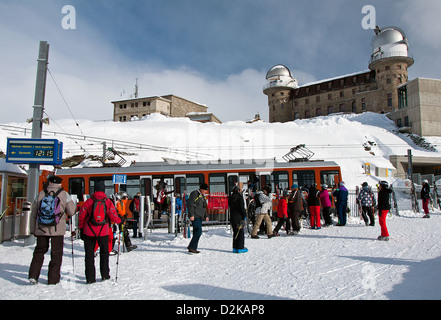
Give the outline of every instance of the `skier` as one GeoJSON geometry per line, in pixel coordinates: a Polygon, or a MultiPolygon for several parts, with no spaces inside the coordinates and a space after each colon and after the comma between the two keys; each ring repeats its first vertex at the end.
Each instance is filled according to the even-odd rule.
{"type": "Polygon", "coordinates": [[[128,218],[127,208],[128,196],[126,192],[123,192],[121,195],[120,201],[118,197],[116,203],[117,214],[121,220],[121,224],[119,225],[119,229],[123,234],[123,238],[125,246],[128,252],[129,252],[137,248],[137,246],[132,244],[130,239],[129,236],[129,232],[127,226],[127,216],[128,218]]]}
{"type": "Polygon", "coordinates": [[[381,234],[378,238],[378,240],[387,241],[389,240],[389,235],[388,230],[386,224],[386,218],[389,211],[391,207],[390,204],[390,195],[393,191],[388,187],[388,183],[385,181],[380,181],[379,185],[380,189],[378,196],[378,208],[379,222],[381,229],[381,234]]]}
{"type": "Polygon", "coordinates": [[[258,229],[264,220],[266,226],[266,230],[268,238],[272,238],[274,236],[272,232],[272,222],[269,214],[271,210],[272,203],[272,199],[270,195],[271,187],[267,186],[264,186],[261,192],[258,192],[259,200],[262,205],[256,208],[256,220],[253,227],[251,234],[251,238],[255,239],[259,239],[259,236],[257,234],[258,229]]]}
{"type": "Polygon", "coordinates": [[[290,191],[287,190],[283,191],[283,195],[279,200],[277,207],[277,214],[278,222],[276,226],[273,231],[273,235],[275,236],[279,236],[278,232],[282,226],[286,223],[286,227],[285,229],[287,233],[287,235],[291,235],[294,233],[290,232],[288,216],[288,208],[287,201],[289,196],[289,192],[290,191]]]}
{"type": "Polygon", "coordinates": [[[110,279],[109,258],[109,233],[112,234],[112,233],[107,222],[102,225],[95,225],[91,220],[93,214],[94,205],[95,201],[105,200],[105,206],[106,210],[105,215],[107,219],[117,224],[122,223],[116,212],[114,204],[104,193],[105,189],[104,181],[99,181],[95,183],[94,190],[95,191],[90,198],[85,201],[79,213],[79,226],[81,238],[84,242],[85,254],[85,272],[87,285],[96,282],[96,277],[94,261],[94,251],[96,242],[98,242],[100,249],[100,270],[102,281],[110,279]]]}
{"type": "MultiPolygon", "coordinates": [[[[51,260],[49,264],[48,275],[48,284],[57,284],[60,280],[60,272],[62,260],[64,241],[64,237],[66,230],[66,219],[65,214],[71,217],[75,214],[76,206],[71,197],[66,191],[61,191],[58,195],[60,207],[61,217],[58,224],[54,226],[44,225],[38,223],[38,212],[40,203],[47,193],[43,190],[37,196],[32,207],[30,228],[31,232],[36,238],[36,246],[33,253],[33,257],[30,265],[28,277],[31,284],[37,284],[44,259],[44,255],[49,249],[49,241],[51,246],[51,260]]],[[[53,192],[55,193],[61,189],[62,178],[55,176],[49,176],[48,181],[47,192],[53,192]]]]}
{"type": "Polygon", "coordinates": [[[244,205],[244,200],[240,192],[239,187],[234,186],[231,194],[228,199],[228,203],[230,210],[230,223],[232,227],[233,231],[233,253],[244,253],[249,250],[244,246],[245,238],[244,234],[244,230],[246,215],[246,211],[244,205]]]}
{"type": "Polygon", "coordinates": [[[175,214],[177,218],[177,233],[180,233],[180,223],[182,211],[183,205],[181,197],[179,193],[176,193],[175,198],[175,214]]]}
{"type": "Polygon", "coordinates": [[[338,226],[345,226],[346,224],[346,212],[348,197],[348,191],[345,186],[345,185],[344,181],[340,182],[339,187],[333,194],[337,201],[336,210],[337,208],[337,213],[339,220],[339,222],[335,225],[338,226]]]}
{"type": "Polygon", "coordinates": [[[316,188],[317,186],[316,182],[315,184],[314,182],[308,192],[307,201],[310,214],[310,223],[311,229],[321,229],[320,207],[320,203],[319,192],[316,188]]]}
{"type": "Polygon", "coordinates": [[[330,226],[334,225],[333,224],[331,216],[331,203],[330,196],[328,192],[328,187],[325,183],[321,185],[322,189],[319,195],[320,200],[323,211],[323,215],[325,222],[324,227],[330,226]]]}
{"type": "Polygon", "coordinates": [[[188,215],[193,227],[193,235],[190,243],[187,248],[190,253],[198,253],[201,252],[197,250],[199,239],[202,234],[202,220],[208,221],[207,208],[207,202],[205,196],[208,192],[208,186],[206,183],[202,183],[199,189],[192,192],[189,197],[187,205],[188,215]]]}
{"type": "Polygon", "coordinates": [[[289,197],[288,198],[288,215],[291,220],[293,234],[298,234],[300,231],[300,215],[302,211],[302,196],[297,184],[293,184],[291,187],[291,192],[289,197]]]}
{"type": "Polygon", "coordinates": [[[140,204],[140,200],[141,192],[137,192],[132,201],[130,202],[129,209],[133,214],[133,220],[134,218],[133,225],[133,238],[137,238],[138,234],[138,224],[139,218],[140,204]]]}
{"type": "Polygon", "coordinates": [[[362,183],[362,188],[357,198],[358,201],[360,201],[362,209],[362,217],[367,227],[368,226],[374,226],[375,224],[375,220],[373,211],[373,207],[377,204],[376,203],[375,197],[372,191],[367,182],[362,183]]]}
{"type": "Polygon", "coordinates": [[[429,208],[430,194],[430,187],[428,183],[428,180],[424,179],[422,182],[421,196],[423,209],[425,214],[423,217],[424,218],[430,218],[429,212],[429,208]]]}

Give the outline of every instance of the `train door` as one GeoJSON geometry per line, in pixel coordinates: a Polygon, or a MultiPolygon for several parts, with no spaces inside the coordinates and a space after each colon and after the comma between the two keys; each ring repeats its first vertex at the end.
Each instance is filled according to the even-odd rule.
{"type": "Polygon", "coordinates": [[[234,186],[237,185],[240,189],[239,180],[239,174],[237,173],[227,173],[227,178],[228,176],[227,182],[227,186],[228,194],[231,194],[232,191],[234,186]]]}
{"type": "Polygon", "coordinates": [[[181,194],[185,193],[186,187],[186,175],[175,175],[174,178],[174,192],[183,195],[181,194]]]}
{"type": "Polygon", "coordinates": [[[147,197],[148,196],[150,197],[150,201],[152,201],[152,176],[141,176],[140,179],[140,190],[142,195],[147,197]]]}

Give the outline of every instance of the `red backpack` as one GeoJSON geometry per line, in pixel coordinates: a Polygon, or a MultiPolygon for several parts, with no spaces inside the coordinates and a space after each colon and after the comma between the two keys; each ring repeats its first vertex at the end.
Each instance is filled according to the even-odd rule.
{"type": "Polygon", "coordinates": [[[108,223],[107,216],[106,212],[107,212],[106,202],[107,198],[103,199],[94,199],[94,202],[90,219],[91,223],[96,226],[100,226],[104,225],[108,223]]]}

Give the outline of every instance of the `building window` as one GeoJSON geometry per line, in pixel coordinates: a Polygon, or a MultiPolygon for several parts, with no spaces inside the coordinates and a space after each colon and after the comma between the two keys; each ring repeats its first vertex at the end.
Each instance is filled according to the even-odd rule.
{"type": "Polygon", "coordinates": [[[388,107],[392,107],[392,93],[388,93],[387,96],[388,107]]]}
{"type": "Polygon", "coordinates": [[[339,108],[340,110],[340,112],[346,112],[346,105],[344,104],[340,104],[339,108]]]}
{"type": "Polygon", "coordinates": [[[356,110],[356,103],[354,100],[352,103],[352,112],[354,113],[358,112],[356,110]]]}
{"type": "Polygon", "coordinates": [[[399,129],[402,125],[402,121],[400,117],[399,120],[398,118],[396,124],[398,128],[399,126],[399,129]]]}
{"type": "Polygon", "coordinates": [[[410,127],[409,121],[409,117],[407,116],[405,116],[404,119],[404,124],[406,127],[410,127]]]}
{"type": "Polygon", "coordinates": [[[328,94],[328,100],[332,100],[332,94],[328,94]]]}
{"type": "Polygon", "coordinates": [[[391,82],[392,82],[390,78],[387,79],[387,84],[391,84],[391,82]]]}
{"type": "Polygon", "coordinates": [[[400,109],[404,108],[408,106],[407,91],[407,86],[403,86],[399,88],[398,89],[398,108],[400,109]]]}
{"type": "Polygon", "coordinates": [[[320,96],[317,96],[316,98],[316,102],[320,102],[320,96]]]}
{"type": "Polygon", "coordinates": [[[334,107],[332,106],[328,106],[328,114],[330,114],[334,113],[334,107]]]}
{"type": "Polygon", "coordinates": [[[316,116],[321,116],[322,114],[322,109],[321,108],[317,108],[316,111],[316,116]]]}
{"type": "Polygon", "coordinates": [[[342,90],[340,93],[340,97],[344,97],[344,92],[342,90]]]}
{"type": "Polygon", "coordinates": [[[294,120],[296,120],[300,118],[299,112],[295,112],[294,115],[294,120]]]}
{"type": "Polygon", "coordinates": [[[310,110],[306,110],[305,113],[305,118],[310,118],[310,110]]]}
{"type": "Polygon", "coordinates": [[[362,98],[361,102],[362,110],[362,111],[366,111],[366,102],[365,98],[362,98]]]}

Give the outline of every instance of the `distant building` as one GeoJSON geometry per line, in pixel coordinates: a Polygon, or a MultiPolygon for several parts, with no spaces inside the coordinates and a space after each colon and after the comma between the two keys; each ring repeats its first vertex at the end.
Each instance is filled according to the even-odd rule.
{"type": "Polygon", "coordinates": [[[266,78],[267,82],[263,89],[263,93],[268,96],[269,122],[285,122],[300,119],[304,119],[336,113],[360,113],[368,111],[380,113],[388,113],[390,118],[394,120],[399,127],[406,126],[409,131],[421,135],[441,136],[441,116],[433,116],[441,112],[441,80],[417,79],[408,83],[408,68],[414,64],[414,60],[409,54],[409,45],[407,37],[403,31],[396,27],[386,27],[381,29],[377,27],[372,42],[372,52],[368,70],[358,72],[299,86],[291,71],[284,65],[276,65],[267,72],[266,78]],[[416,98],[424,97],[423,101],[416,98]]]}
{"type": "Polygon", "coordinates": [[[114,113],[113,120],[116,122],[121,122],[130,121],[134,116],[140,119],[143,117],[153,113],[159,113],[165,116],[174,117],[188,117],[193,120],[204,122],[215,122],[220,123],[221,121],[211,113],[208,113],[208,107],[204,105],[173,95],[167,95],[163,96],[156,96],[140,98],[136,98],[116,101],[111,102],[114,106],[114,113]],[[195,116],[197,113],[198,117],[195,116]]]}

